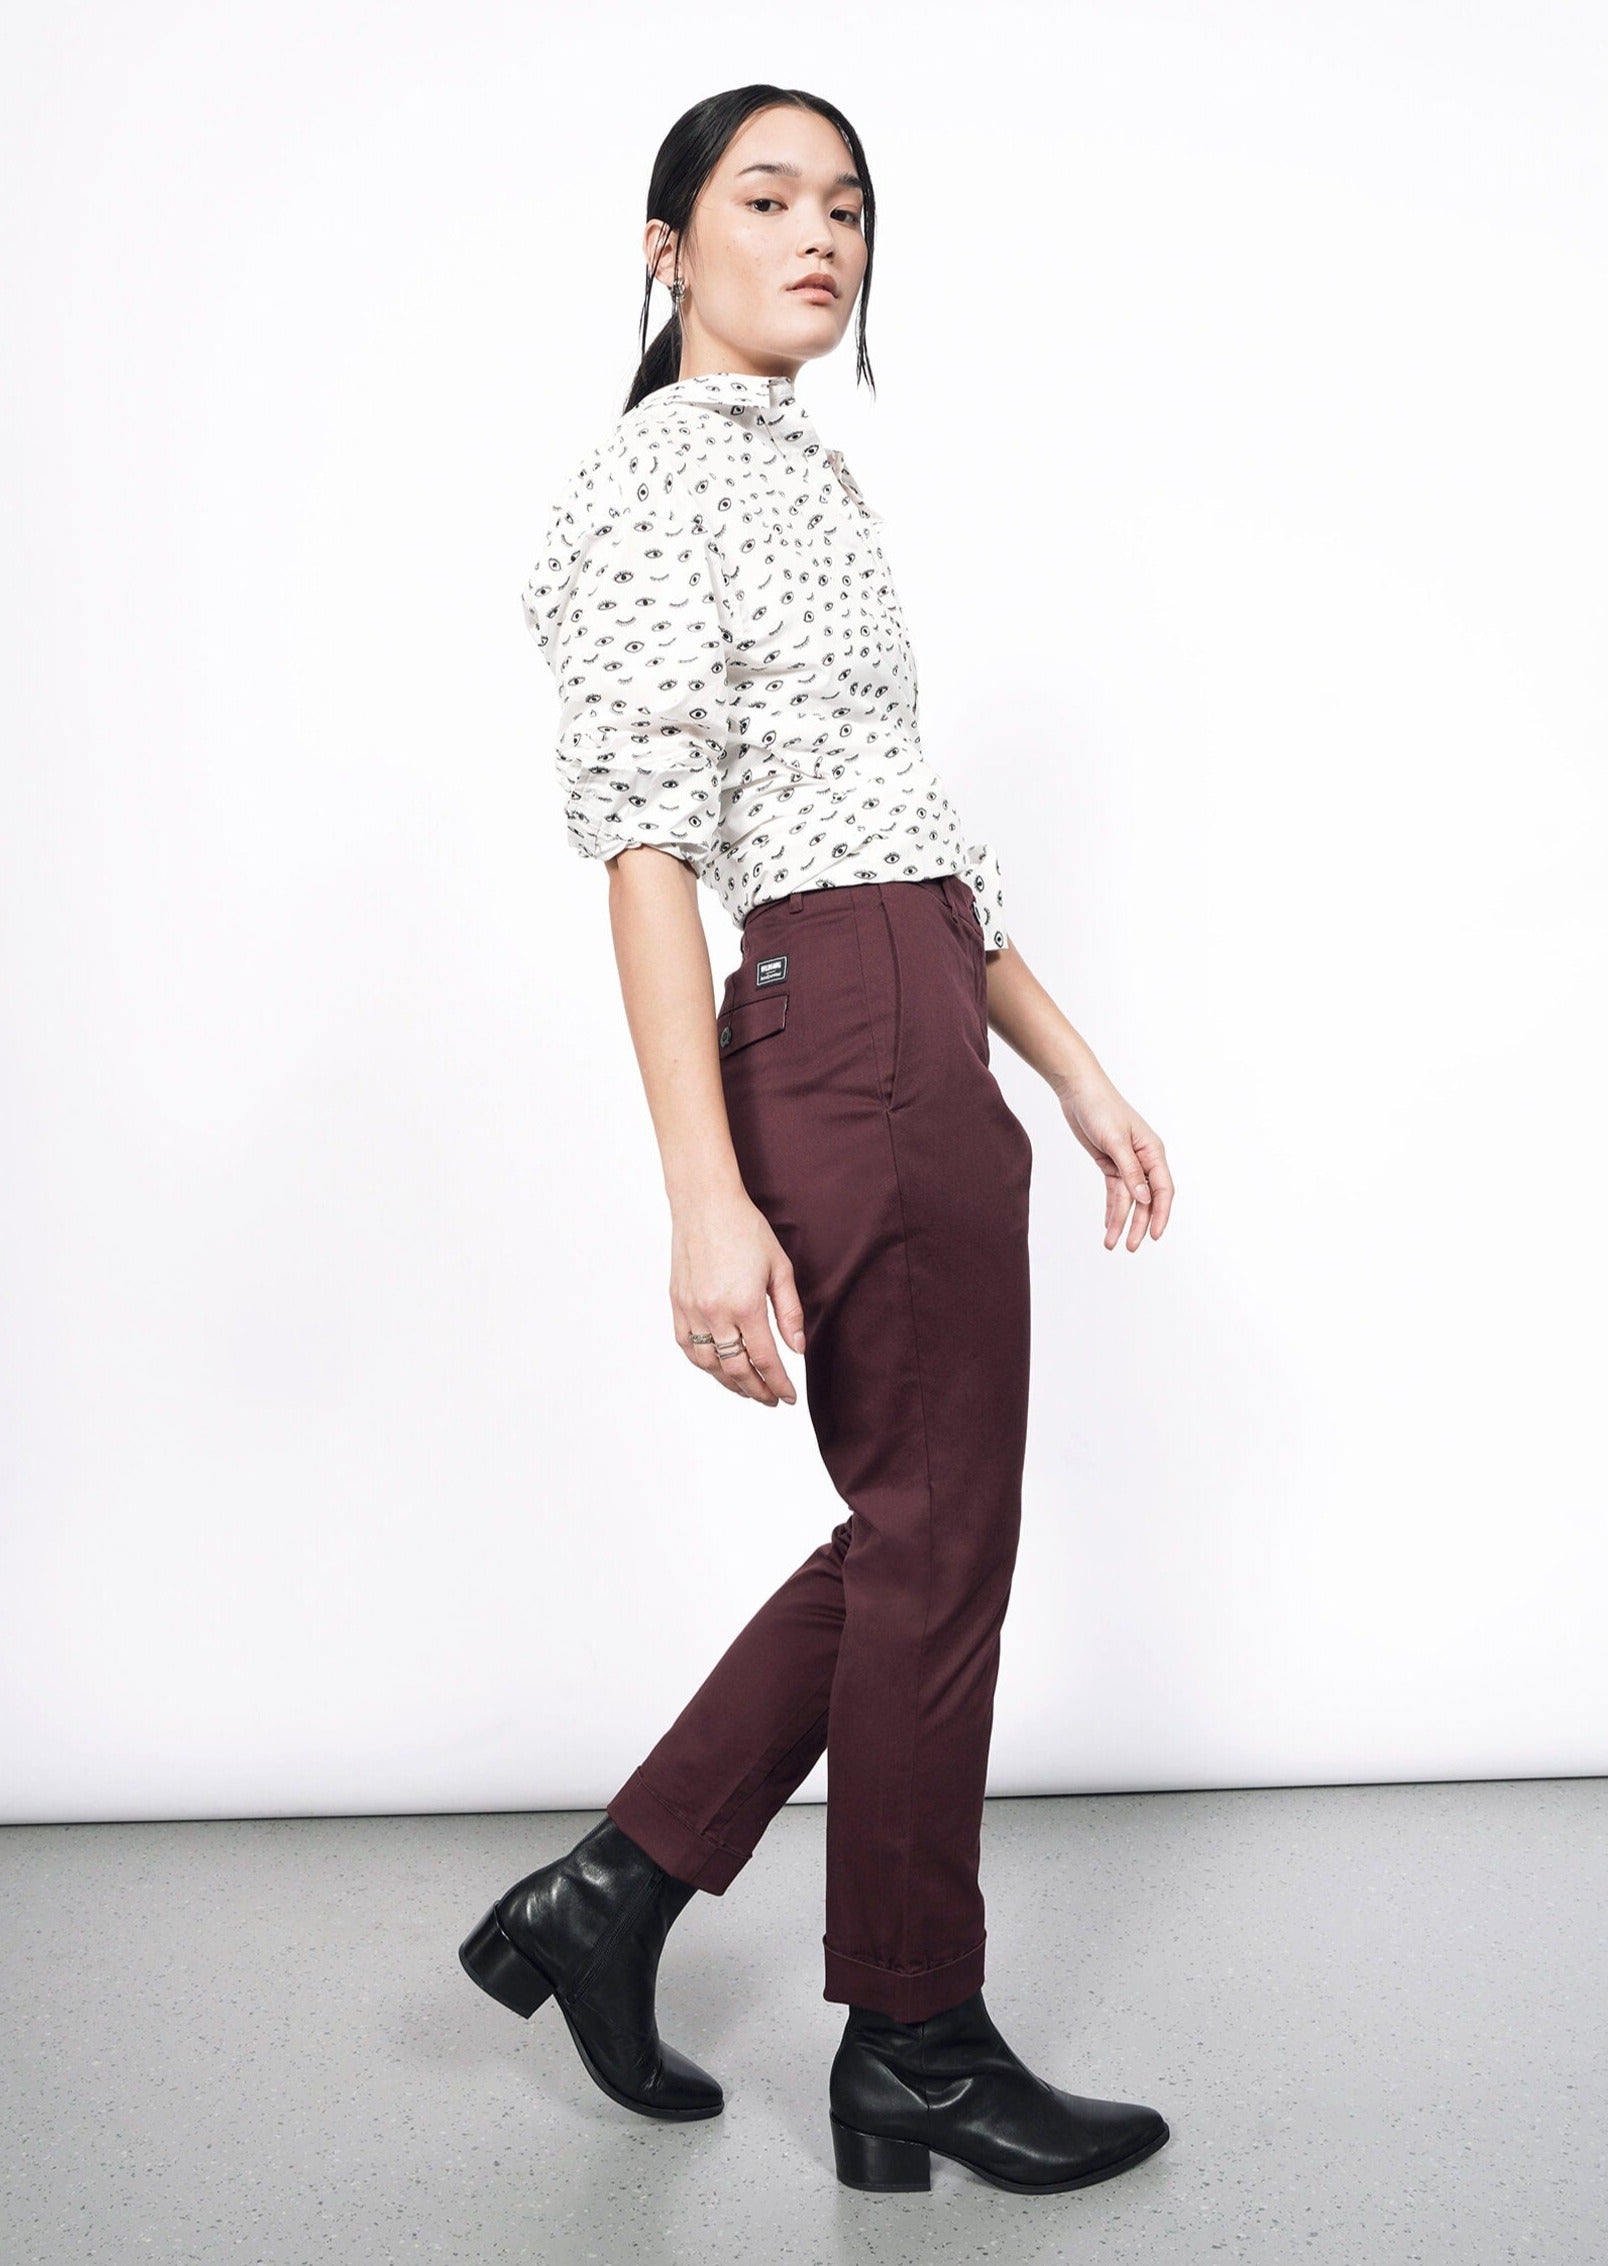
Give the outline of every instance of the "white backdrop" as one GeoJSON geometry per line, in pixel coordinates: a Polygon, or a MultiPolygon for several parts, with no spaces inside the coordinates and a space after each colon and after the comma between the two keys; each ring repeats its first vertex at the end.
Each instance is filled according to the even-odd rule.
{"type": "MultiPolygon", "coordinates": [[[[633,365],[645,180],[658,139],[694,99],[749,78],[804,84],[842,104],[865,137],[882,210],[870,333],[880,399],[853,390],[851,349],[800,374],[799,395],[878,504],[920,655],[928,755],[1002,859],[1021,948],[1169,1147],[1181,1198],[1160,1247],[1104,1251],[1099,1177],[1027,1066],[996,1045],[1000,1081],[1034,1137],[1035,1371],[1024,1534],[998,1692],[993,1793],[1595,1773],[1608,1768],[1604,1647],[1602,1018],[1608,355],[1602,13],[1563,4],[889,6],[811,27],[738,8],[321,5],[13,11],[5,37],[5,1459],[2,1815],[28,1821],[601,1805],[752,1611],[840,1517],[799,1406],[743,1407],[690,1370],[669,1335],[667,1208],[609,946],[604,877],[562,838],[551,681],[518,609],[551,494],[619,410],[633,365]]],[[[705,898],[717,978],[738,932],[705,898]]]]}

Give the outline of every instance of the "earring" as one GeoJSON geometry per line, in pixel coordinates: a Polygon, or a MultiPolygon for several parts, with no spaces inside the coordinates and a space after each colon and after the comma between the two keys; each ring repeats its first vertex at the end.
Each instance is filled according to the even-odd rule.
{"type": "Polygon", "coordinates": [[[685,287],[683,281],[677,277],[670,285],[670,294],[675,314],[679,317],[685,287]]]}

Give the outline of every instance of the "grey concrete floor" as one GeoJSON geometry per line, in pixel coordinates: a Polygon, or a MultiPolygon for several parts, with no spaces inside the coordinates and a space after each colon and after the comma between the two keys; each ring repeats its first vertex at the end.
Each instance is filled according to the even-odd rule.
{"type": "Polygon", "coordinates": [[[1127,2175],[1063,2196],[1013,2197],[935,2155],[931,2195],[868,2197],[834,2180],[825,2085],[843,2014],[819,1995],[824,1809],[788,1806],[725,1897],[696,1896],[670,1935],[660,1975],[660,2028],[724,2081],[726,2113],[690,2126],[660,2126],[617,2107],[587,2079],[552,2002],[524,2024],[477,1990],[457,1966],[458,1940],[513,1878],[569,1848],[599,1812],[0,1828],[0,1956],[4,1973],[0,2251],[10,2266],[169,2260],[312,2266],[313,2261],[598,2262],[1061,2260],[1427,2266],[1608,2259],[1607,1779],[1561,1779],[990,1801],[983,1835],[991,2013],[1028,2064],[1067,2090],[1153,2102],[1173,2125],[1170,2144],[1127,2175]]]}

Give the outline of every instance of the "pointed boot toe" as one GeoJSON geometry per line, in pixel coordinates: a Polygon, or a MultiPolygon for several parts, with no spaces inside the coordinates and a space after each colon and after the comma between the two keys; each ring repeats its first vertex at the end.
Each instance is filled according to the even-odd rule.
{"type": "Polygon", "coordinates": [[[662,2120],[688,2121],[720,2114],[725,2100],[719,2081],[659,2036],[654,2003],[659,1962],[668,1929],[696,1890],[666,1872],[606,1815],[567,1855],[520,1880],[498,1900],[459,1947],[460,1962],[474,1981],[511,2010],[527,2018],[550,1997],[555,1998],[588,2075],[617,2104],[662,2120]]]}
{"type": "Polygon", "coordinates": [[[1064,2192],[1115,2176],[1155,2153],[1171,2135],[1165,2119],[1150,2106],[1074,2095],[1042,2080],[1023,2064],[992,2023],[980,1992],[925,2021],[900,2025],[871,2010],[851,2007],[830,2077],[830,2119],[838,2178],[845,2184],[875,2192],[910,2192],[930,2186],[930,2155],[936,2151],[1000,2188],[1020,2193],[1064,2192]]]}
{"type": "Polygon", "coordinates": [[[693,2120],[720,2114],[725,2106],[722,2084],[689,2056],[659,2038],[656,2023],[621,2031],[600,2017],[598,2009],[583,2002],[563,2007],[584,2066],[602,2090],[624,2106],[667,2120],[693,2120]]]}
{"type": "Polygon", "coordinates": [[[1170,2128],[1161,2113],[1148,2105],[1078,2096],[1053,2087],[1051,2091],[1081,2123],[1101,2159],[1123,2168],[1162,2145],[1170,2136],[1170,2128]]]}

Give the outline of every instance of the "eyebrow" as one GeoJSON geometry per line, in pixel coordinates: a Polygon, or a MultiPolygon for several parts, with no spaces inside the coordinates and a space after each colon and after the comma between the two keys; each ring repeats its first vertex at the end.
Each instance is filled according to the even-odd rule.
{"type": "MultiPolygon", "coordinates": [[[[739,179],[750,172],[784,176],[794,179],[802,179],[802,168],[792,163],[770,161],[758,161],[740,169],[734,178],[739,179]]],[[[864,191],[865,183],[854,171],[846,171],[834,177],[830,186],[864,191]]]]}

